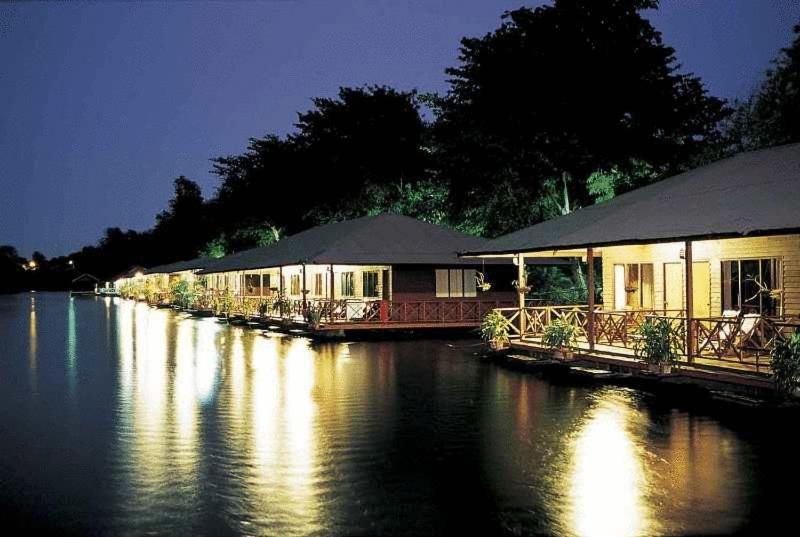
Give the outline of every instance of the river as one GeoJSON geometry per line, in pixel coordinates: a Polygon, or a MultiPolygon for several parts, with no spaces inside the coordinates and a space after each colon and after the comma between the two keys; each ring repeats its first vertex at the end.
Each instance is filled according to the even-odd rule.
{"type": "Polygon", "coordinates": [[[701,407],[626,388],[564,384],[506,370],[478,359],[479,346],[473,339],[321,342],[228,325],[118,299],[74,298],[53,292],[0,296],[0,501],[4,526],[67,534],[317,535],[540,534],[612,536],[749,532],[795,518],[792,488],[798,479],[794,423],[750,411],[705,412],[701,407]]]}

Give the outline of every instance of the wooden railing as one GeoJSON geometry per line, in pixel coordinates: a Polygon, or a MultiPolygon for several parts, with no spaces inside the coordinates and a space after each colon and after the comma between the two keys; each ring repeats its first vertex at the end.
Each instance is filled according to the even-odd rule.
{"type": "MultiPolygon", "coordinates": [[[[745,316],[732,318],[693,318],[690,323],[692,338],[689,346],[692,356],[722,360],[736,360],[755,364],[757,369],[762,365],[763,357],[769,355],[776,342],[800,330],[800,321],[788,321],[759,316],[745,316]]],[[[655,317],[669,320],[672,333],[680,345],[685,356],[687,348],[687,321],[684,310],[639,310],[607,311],[597,308],[594,313],[594,342],[599,344],[633,350],[639,338],[638,333],[645,320],[655,317]]],[[[517,307],[499,308],[495,310],[507,319],[510,336],[535,338],[542,335],[546,327],[557,320],[567,323],[575,328],[576,336],[586,342],[588,326],[588,306],[576,305],[572,306],[545,306],[527,307],[521,310],[517,307]],[[521,322],[524,317],[525,333],[520,332],[521,322]]]]}

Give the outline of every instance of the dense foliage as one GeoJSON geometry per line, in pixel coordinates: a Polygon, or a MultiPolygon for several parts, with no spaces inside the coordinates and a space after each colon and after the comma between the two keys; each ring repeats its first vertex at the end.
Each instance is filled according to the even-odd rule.
{"type": "MultiPolygon", "coordinates": [[[[243,153],[213,158],[213,172],[220,178],[217,191],[205,200],[198,185],[182,175],[174,181],[175,192],[166,210],[157,215],[153,229],[141,232],[109,228],[97,244],[52,261],[41,258],[35,270],[22,269],[26,262],[11,247],[0,247],[0,292],[27,287],[63,287],[84,271],[106,280],[136,265],[149,266],[205,255],[215,257],[272,242],[313,225],[380,212],[398,212],[481,236],[491,237],[560,215],[693,166],[743,150],[798,140],[800,36],[779,55],[754,97],[730,110],[722,100],[707,94],[699,77],[681,72],[675,54],[644,15],[658,6],[656,0],[555,0],[552,5],[514,10],[503,15],[501,27],[481,37],[462,39],[458,64],[447,70],[449,89],[444,95],[424,95],[383,86],[341,88],[336,96],[313,99],[311,109],[299,114],[295,129],[285,137],[272,134],[250,140],[243,153]]],[[[550,302],[582,302],[587,294],[581,265],[531,274],[534,291],[550,302]]]]}
{"type": "Polygon", "coordinates": [[[792,394],[800,385],[800,333],[795,333],[785,339],[778,339],[772,352],[771,357],[771,367],[776,390],[781,394],[786,395],[792,394]]]}

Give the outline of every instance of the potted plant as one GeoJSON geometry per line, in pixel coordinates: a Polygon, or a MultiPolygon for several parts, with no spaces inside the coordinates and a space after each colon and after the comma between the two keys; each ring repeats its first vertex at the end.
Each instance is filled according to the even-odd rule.
{"type": "Polygon", "coordinates": [[[650,372],[666,374],[670,373],[673,366],[677,363],[679,355],[683,346],[681,337],[673,328],[669,320],[665,318],[649,317],[641,325],[637,331],[634,347],[635,356],[646,363],[650,372]]]}
{"type": "Polygon", "coordinates": [[[573,356],[573,350],[576,343],[575,328],[574,326],[562,320],[558,319],[552,323],[545,327],[542,337],[542,343],[563,359],[571,359],[573,356]]]}
{"type": "Polygon", "coordinates": [[[512,280],[512,284],[516,290],[520,293],[525,294],[529,293],[531,290],[531,286],[527,285],[527,281],[512,280]]]}
{"type": "Polygon", "coordinates": [[[496,351],[507,349],[510,345],[508,333],[509,333],[509,322],[502,314],[492,309],[483,319],[480,326],[481,338],[488,344],[491,350],[496,351]]]}
{"type": "Polygon", "coordinates": [[[783,396],[789,396],[795,393],[800,385],[800,332],[796,332],[787,338],[778,338],[771,353],[771,362],[772,376],[775,388],[778,393],[783,396]]]}
{"type": "Polygon", "coordinates": [[[321,316],[321,311],[313,309],[309,309],[307,313],[307,320],[310,326],[313,330],[317,330],[320,326],[321,316]]]}
{"type": "Polygon", "coordinates": [[[476,287],[483,292],[487,292],[491,289],[492,285],[491,283],[485,280],[485,275],[481,272],[476,272],[476,287]]]}

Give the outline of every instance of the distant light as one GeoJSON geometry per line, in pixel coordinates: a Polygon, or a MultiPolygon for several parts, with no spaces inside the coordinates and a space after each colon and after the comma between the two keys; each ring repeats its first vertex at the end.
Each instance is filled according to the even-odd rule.
{"type": "Polygon", "coordinates": [[[75,265],[74,264],[74,261],[72,260],[68,260],[68,264],[71,266],[75,265]]]}
{"type": "Polygon", "coordinates": [[[35,261],[34,260],[30,260],[28,264],[28,265],[31,269],[35,269],[37,265],[35,261]]]}
{"type": "Polygon", "coordinates": [[[143,273],[142,271],[138,271],[135,273],[135,277],[138,278],[139,278],[143,277],[143,273]]]}

